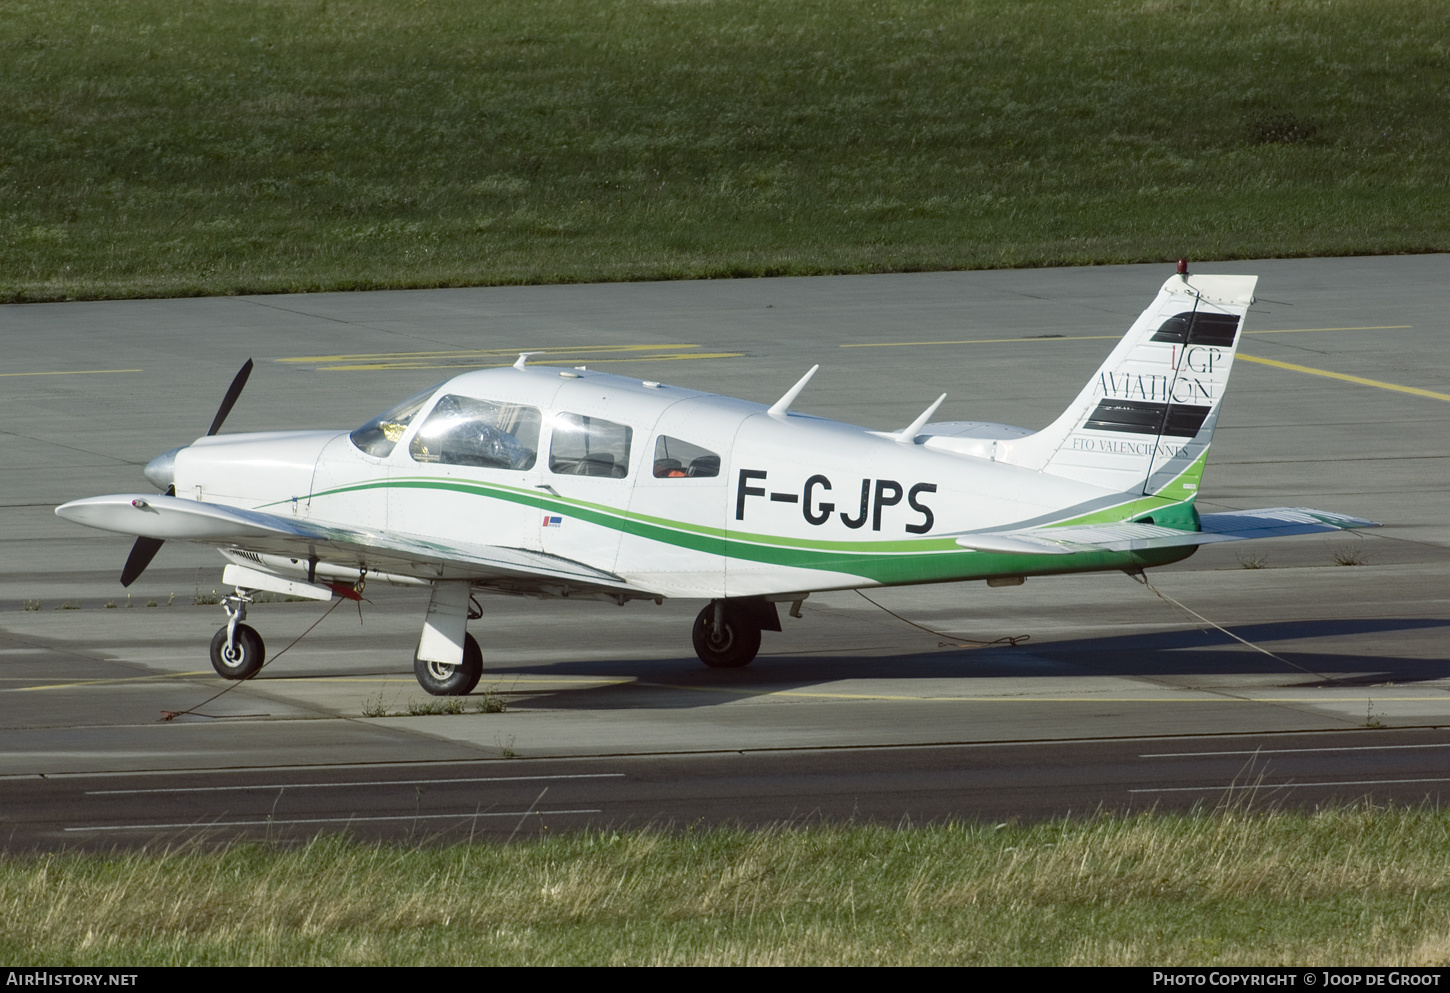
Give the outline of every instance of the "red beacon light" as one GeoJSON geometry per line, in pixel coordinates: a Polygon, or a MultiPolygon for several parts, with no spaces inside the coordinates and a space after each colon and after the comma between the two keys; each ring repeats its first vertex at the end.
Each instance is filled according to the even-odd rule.
{"type": "Polygon", "coordinates": [[[1188,276],[1188,260],[1184,258],[1180,258],[1177,262],[1177,274],[1181,276],[1188,276]]]}

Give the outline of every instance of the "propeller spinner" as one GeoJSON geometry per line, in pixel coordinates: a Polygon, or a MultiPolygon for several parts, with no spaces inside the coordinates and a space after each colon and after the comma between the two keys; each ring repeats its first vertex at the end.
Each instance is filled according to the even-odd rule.
{"type": "MultiPolygon", "coordinates": [[[[164,543],[162,539],[141,536],[136,539],[122,572],[120,581],[123,587],[129,587],[146,569],[164,543]]],[[[253,361],[249,358],[236,375],[226,392],[206,436],[213,436],[218,432],[240,396],[253,368],[253,361]]],[[[174,478],[175,455],[182,449],[177,447],[150,461],[144,471],[147,479],[159,487],[165,486],[166,495],[175,495],[174,478]]]]}

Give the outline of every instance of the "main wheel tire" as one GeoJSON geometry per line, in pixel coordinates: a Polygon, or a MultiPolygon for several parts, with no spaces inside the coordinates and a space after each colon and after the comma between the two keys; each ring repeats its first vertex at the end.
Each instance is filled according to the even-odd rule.
{"type": "Polygon", "coordinates": [[[482,654],[479,645],[471,634],[465,634],[462,664],[454,665],[426,661],[415,657],[414,664],[415,677],[422,688],[432,696],[461,696],[469,694],[480,681],[482,670],[482,654]]]}
{"type": "Polygon", "coordinates": [[[261,669],[265,661],[265,645],[257,631],[248,625],[239,623],[235,629],[233,650],[228,648],[227,628],[223,627],[218,630],[211,641],[210,656],[212,664],[217,673],[226,679],[237,680],[249,678],[261,669]]]}
{"type": "Polygon", "coordinates": [[[719,633],[717,637],[714,621],[715,605],[710,603],[697,616],[692,633],[693,645],[698,656],[707,666],[718,668],[739,668],[747,665],[757,656],[761,643],[761,629],[728,609],[723,612],[719,633]]]}

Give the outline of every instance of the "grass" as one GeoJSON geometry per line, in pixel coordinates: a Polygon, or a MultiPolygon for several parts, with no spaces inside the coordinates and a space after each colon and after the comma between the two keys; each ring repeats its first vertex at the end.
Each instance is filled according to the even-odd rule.
{"type": "Polygon", "coordinates": [[[1346,545],[1331,548],[1331,556],[1335,565],[1340,566],[1361,566],[1369,564],[1369,554],[1365,552],[1362,546],[1358,544],[1346,545]]]}
{"type": "Polygon", "coordinates": [[[214,855],[191,850],[105,855],[8,856],[0,860],[0,959],[63,965],[284,964],[637,964],[1440,965],[1450,960],[1450,813],[1365,807],[1315,813],[1108,817],[1024,827],[955,825],[913,830],[855,827],[765,830],[591,832],[508,844],[407,849],[322,837],[296,848],[239,844],[214,855]]]}
{"type": "Polygon", "coordinates": [[[507,711],[507,701],[494,685],[481,693],[466,698],[462,697],[409,701],[404,709],[390,710],[384,701],[382,692],[365,700],[361,712],[362,717],[377,718],[393,716],[420,716],[457,715],[465,713],[471,701],[472,711],[479,714],[500,713],[507,711]]]}
{"type": "Polygon", "coordinates": [[[501,713],[507,711],[507,700],[495,683],[476,695],[475,709],[476,713],[501,713]]]}
{"type": "Polygon", "coordinates": [[[1450,250],[1450,6],[1436,0],[1111,0],[1023,3],[836,0],[537,0],[533,2],[288,0],[179,5],[161,0],[17,0],[0,23],[0,134],[0,301],[1047,265],[1158,260],[1450,250]]]}

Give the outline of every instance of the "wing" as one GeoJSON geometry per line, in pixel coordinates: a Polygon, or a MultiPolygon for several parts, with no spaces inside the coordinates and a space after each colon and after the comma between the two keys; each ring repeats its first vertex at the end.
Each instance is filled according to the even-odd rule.
{"type": "Polygon", "coordinates": [[[56,509],[58,516],[94,528],[158,539],[181,539],[233,550],[320,560],[324,562],[426,580],[463,579],[526,588],[535,583],[567,583],[572,587],[619,592],[642,592],[619,577],[572,560],[527,549],[460,542],[443,542],[395,532],[346,528],[243,509],[154,494],[118,494],[75,500],[56,509]]]}
{"type": "Polygon", "coordinates": [[[1329,532],[1379,526],[1377,522],[1351,516],[1301,508],[1269,508],[1201,515],[1199,532],[1189,532],[1152,524],[1127,522],[1107,524],[1033,528],[998,532],[969,533],[956,536],[957,545],[978,550],[1011,553],[1056,555],[1087,551],[1126,551],[1208,544],[1220,542],[1329,532]]]}

